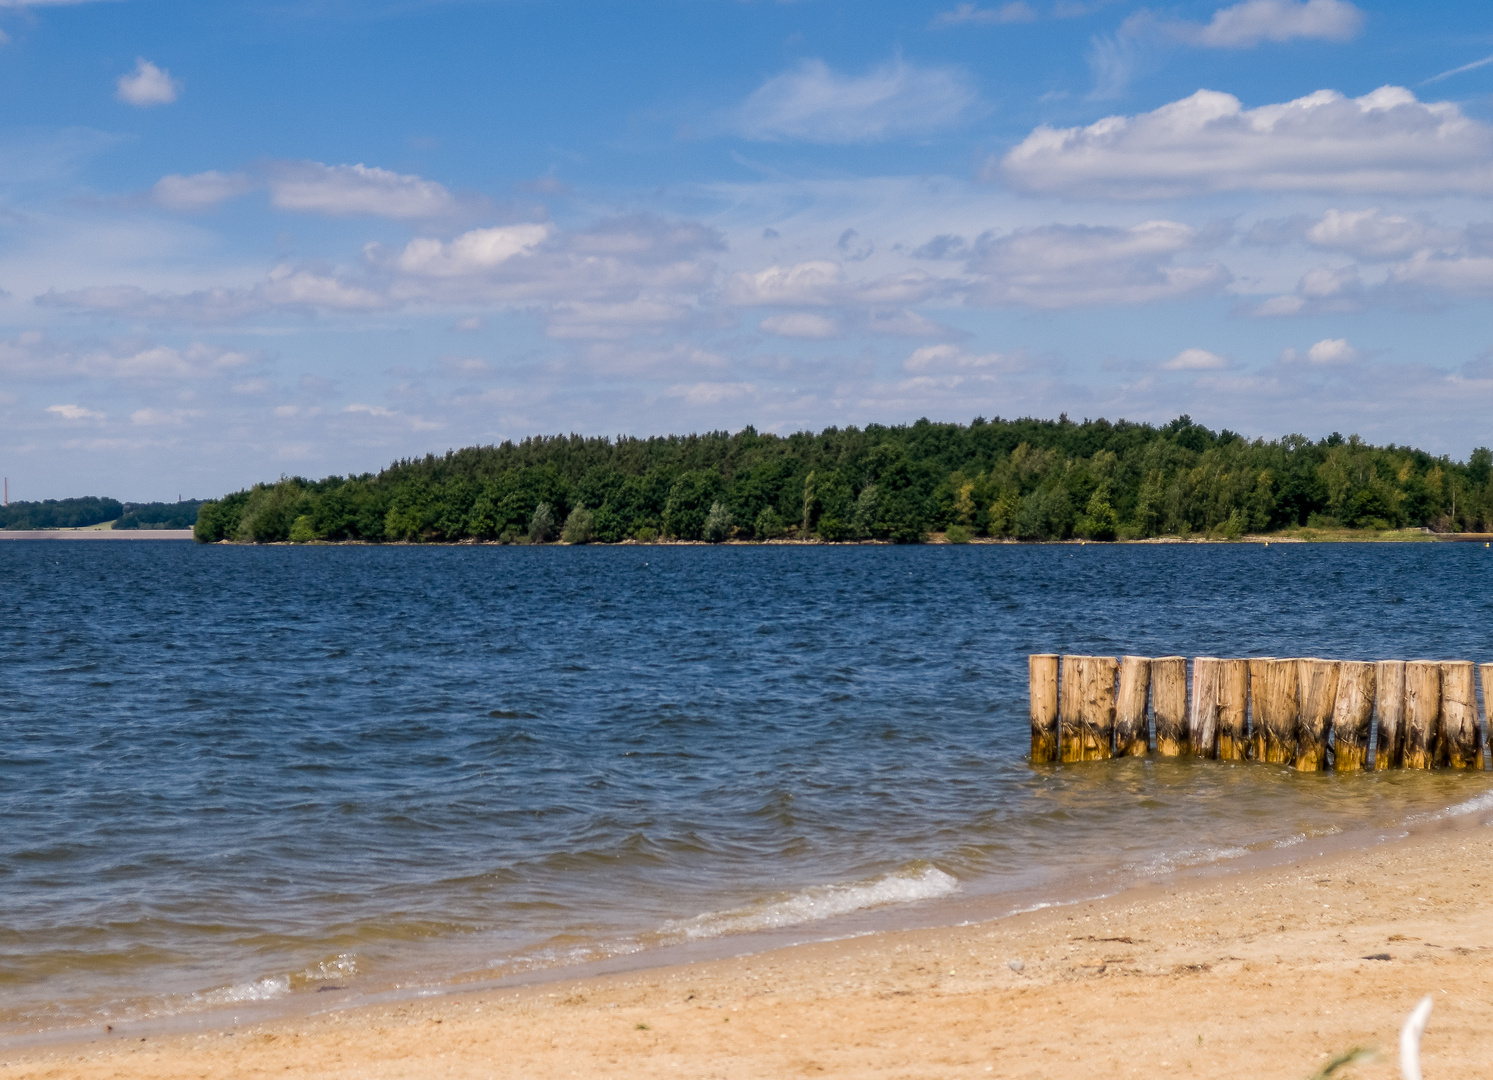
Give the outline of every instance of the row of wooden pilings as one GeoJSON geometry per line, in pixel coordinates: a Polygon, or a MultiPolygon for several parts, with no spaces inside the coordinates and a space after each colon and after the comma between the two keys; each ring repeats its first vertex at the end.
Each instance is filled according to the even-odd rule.
{"type": "MultiPolygon", "coordinates": [[[[1474,663],[1465,661],[1338,661],[1313,658],[1193,659],[1190,696],[1186,657],[1114,657],[1037,654],[1029,657],[1032,763],[1073,762],[1149,754],[1152,718],[1157,754],[1282,763],[1303,771],[1446,767],[1484,769],[1485,745],[1474,686],[1474,663]]],[[[1476,665],[1488,701],[1493,664],[1476,665]]]]}

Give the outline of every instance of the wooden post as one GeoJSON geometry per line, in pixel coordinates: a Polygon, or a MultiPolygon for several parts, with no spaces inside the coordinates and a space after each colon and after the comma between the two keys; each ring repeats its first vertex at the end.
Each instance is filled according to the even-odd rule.
{"type": "Polygon", "coordinates": [[[1029,681],[1031,744],[1030,760],[1032,764],[1052,763],[1058,761],[1058,723],[1059,657],[1054,654],[1035,654],[1029,656],[1029,681]]]}
{"type": "Polygon", "coordinates": [[[1197,657],[1193,662],[1192,698],[1189,716],[1188,733],[1191,752],[1199,757],[1212,758],[1217,756],[1218,727],[1219,683],[1221,660],[1210,657],[1197,657]]]}
{"type": "Polygon", "coordinates": [[[1300,709],[1295,767],[1298,771],[1321,771],[1327,767],[1328,738],[1337,689],[1340,665],[1336,662],[1313,658],[1299,659],[1300,709]]]}
{"type": "Polygon", "coordinates": [[[1081,656],[1063,655],[1060,660],[1059,705],[1059,761],[1066,762],[1081,760],[1081,703],[1082,699],[1081,676],[1081,656]]]}
{"type": "Polygon", "coordinates": [[[1255,719],[1256,725],[1264,729],[1263,760],[1270,763],[1285,764],[1293,763],[1296,757],[1299,710],[1299,691],[1300,677],[1298,661],[1291,659],[1269,659],[1264,662],[1264,678],[1263,693],[1256,693],[1254,699],[1256,704],[1255,719]]]}
{"type": "Polygon", "coordinates": [[[1493,741],[1493,703],[1493,696],[1490,696],[1490,690],[1493,690],[1493,664],[1483,664],[1478,666],[1483,696],[1485,716],[1488,720],[1487,735],[1479,740],[1479,756],[1475,768],[1480,771],[1486,769],[1487,745],[1489,741],[1493,741]]]}
{"type": "Polygon", "coordinates": [[[1247,722],[1247,705],[1249,670],[1249,661],[1232,659],[1220,661],[1218,704],[1218,725],[1219,729],[1218,756],[1221,760],[1247,760],[1249,748],[1247,722]]]}
{"type": "Polygon", "coordinates": [[[1147,699],[1150,682],[1151,661],[1147,658],[1135,656],[1123,656],[1120,661],[1118,694],[1115,725],[1115,751],[1117,756],[1145,756],[1149,751],[1149,723],[1147,713],[1147,699]]]}
{"type": "Polygon", "coordinates": [[[1186,658],[1178,656],[1154,658],[1151,662],[1151,677],[1153,700],[1153,710],[1156,732],[1157,751],[1161,756],[1176,757],[1188,751],[1188,723],[1186,658]]]}
{"type": "Polygon", "coordinates": [[[1253,658],[1247,661],[1249,682],[1249,706],[1251,718],[1251,754],[1255,761],[1266,761],[1266,741],[1265,726],[1261,718],[1262,704],[1266,696],[1266,674],[1267,666],[1274,658],[1253,658]]]}
{"type": "Polygon", "coordinates": [[[1348,661],[1342,663],[1331,721],[1334,741],[1334,770],[1340,772],[1362,770],[1367,766],[1375,693],[1375,666],[1370,663],[1348,661]]]}
{"type": "Polygon", "coordinates": [[[1082,731],[1082,760],[1090,761],[1107,759],[1113,756],[1114,734],[1116,711],[1116,679],[1118,664],[1114,657],[1084,657],[1080,666],[1084,697],[1081,707],[1082,731]]]}
{"type": "Polygon", "coordinates": [[[1471,769],[1477,760],[1481,742],[1474,685],[1474,664],[1469,661],[1447,661],[1441,663],[1442,691],[1438,741],[1437,764],[1456,769],[1471,769]]]}
{"type": "Polygon", "coordinates": [[[1405,661],[1388,660],[1376,663],[1376,690],[1377,742],[1374,759],[1375,771],[1403,767],[1405,736],[1405,661]]]}
{"type": "Polygon", "coordinates": [[[1417,660],[1405,664],[1405,735],[1403,757],[1404,767],[1412,769],[1432,769],[1441,694],[1441,669],[1437,661],[1417,660]]]}

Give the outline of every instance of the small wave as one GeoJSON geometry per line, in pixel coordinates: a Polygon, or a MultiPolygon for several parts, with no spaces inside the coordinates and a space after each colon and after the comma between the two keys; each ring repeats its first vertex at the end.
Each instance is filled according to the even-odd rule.
{"type": "Polygon", "coordinates": [[[205,1005],[221,1005],[274,1000],[291,992],[289,976],[275,976],[261,979],[254,982],[233,985],[199,993],[195,997],[196,1002],[205,1005]]]}
{"type": "Polygon", "coordinates": [[[693,940],[754,931],[792,927],[886,905],[917,902],[949,895],[959,888],[958,879],[930,865],[914,873],[903,872],[853,884],[816,886],[785,898],[718,912],[710,912],[685,920],[674,920],[666,924],[666,931],[693,940]]]}
{"type": "Polygon", "coordinates": [[[1493,810],[1493,792],[1487,792],[1432,813],[1410,819],[1414,821],[1430,822],[1471,815],[1493,810]]]}

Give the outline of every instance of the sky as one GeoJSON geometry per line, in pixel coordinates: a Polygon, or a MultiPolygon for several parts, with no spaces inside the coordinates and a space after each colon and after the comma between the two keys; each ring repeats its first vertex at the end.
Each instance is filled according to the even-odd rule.
{"type": "Polygon", "coordinates": [[[1493,439],[1493,10],[1486,3],[1287,0],[1140,5],[1120,0],[632,0],[237,0],[0,0],[0,464],[13,500],[104,494],[135,501],[216,496],[262,480],[374,471],[396,459],[539,434],[646,435],[743,428],[782,433],[835,426],[1033,416],[1165,422],[1180,414],[1252,437],[1341,433],[1463,457],[1493,439]]]}

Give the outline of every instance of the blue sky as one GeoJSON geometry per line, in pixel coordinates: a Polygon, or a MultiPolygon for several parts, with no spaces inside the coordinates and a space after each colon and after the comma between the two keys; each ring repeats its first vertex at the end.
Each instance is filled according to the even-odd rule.
{"type": "Polygon", "coordinates": [[[1143,5],[1095,0],[912,3],[710,0],[619,4],[506,0],[209,4],[152,0],[0,3],[0,465],[15,499],[106,493],[136,500],[215,495],[261,479],[375,470],[394,458],[540,433],[644,434],[1038,415],[1164,421],[1179,414],[1253,435],[1351,433],[1462,456],[1493,438],[1493,20],[1486,5],[1280,0],[1143,5]]]}

